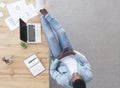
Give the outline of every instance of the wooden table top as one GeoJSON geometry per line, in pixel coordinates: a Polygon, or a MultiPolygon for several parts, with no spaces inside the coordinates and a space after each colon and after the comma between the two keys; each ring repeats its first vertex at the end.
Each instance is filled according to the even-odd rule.
{"type": "MultiPolygon", "coordinates": [[[[49,88],[49,68],[48,47],[46,39],[42,30],[42,43],[38,44],[28,44],[28,47],[26,49],[22,48],[19,44],[20,43],[19,32],[19,28],[18,28],[15,30],[11,31],[8,27],[4,21],[8,16],[9,16],[8,11],[6,7],[4,8],[0,8],[0,11],[2,11],[4,15],[1,19],[0,17],[0,88],[49,88]],[[37,76],[35,77],[34,78],[27,68],[24,63],[24,60],[29,56],[33,54],[36,54],[45,67],[46,70],[37,76]],[[2,61],[2,59],[4,56],[8,57],[12,57],[12,63],[9,65],[2,61]]],[[[40,23],[40,15],[37,16],[29,20],[31,21],[28,22],[40,23]]],[[[17,1],[18,0],[1,0],[3,1],[7,4],[17,1]]],[[[26,0],[27,4],[33,3],[31,4],[35,5],[35,0],[26,0]]]]}

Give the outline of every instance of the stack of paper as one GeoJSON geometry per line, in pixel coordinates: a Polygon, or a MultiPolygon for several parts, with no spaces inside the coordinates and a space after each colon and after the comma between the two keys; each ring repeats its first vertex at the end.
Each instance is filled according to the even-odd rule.
{"type": "Polygon", "coordinates": [[[34,77],[35,76],[36,76],[45,70],[44,66],[42,64],[39,60],[37,56],[35,55],[31,55],[33,56],[28,57],[24,62],[27,67],[34,77]]]}
{"type": "Polygon", "coordinates": [[[10,17],[6,18],[5,21],[8,26],[9,26],[10,30],[12,30],[16,29],[19,25],[19,18],[20,18],[26,22],[33,17],[37,15],[38,15],[33,5],[31,4],[27,6],[25,0],[22,0],[15,2],[7,5],[7,8],[10,15],[10,17]]]}

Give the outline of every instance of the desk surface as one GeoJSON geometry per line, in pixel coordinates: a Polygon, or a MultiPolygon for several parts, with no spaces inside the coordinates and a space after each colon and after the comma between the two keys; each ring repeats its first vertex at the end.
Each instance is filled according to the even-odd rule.
{"type": "MultiPolygon", "coordinates": [[[[0,88],[41,88],[39,87],[49,88],[49,66],[48,51],[48,47],[47,42],[45,38],[43,31],[42,33],[42,43],[40,44],[28,44],[28,45],[27,49],[23,49],[19,44],[20,40],[19,39],[19,28],[13,31],[10,31],[10,30],[4,21],[8,16],[9,16],[8,11],[6,7],[4,9],[0,8],[0,12],[1,10],[4,14],[4,17],[0,18],[0,88]],[[37,76],[38,77],[33,77],[32,75],[27,68],[24,63],[25,58],[33,54],[36,54],[39,58],[45,67],[47,69],[42,73],[37,76]],[[8,65],[2,61],[2,59],[4,56],[9,57],[13,56],[12,60],[12,64],[8,65]]],[[[40,22],[39,17],[38,15],[30,20],[30,22],[34,22],[38,23],[40,22]]],[[[8,4],[12,2],[17,1],[15,0],[1,0],[8,4]]],[[[26,0],[27,4],[32,3],[32,1],[34,6],[35,4],[34,0],[26,0]]]]}

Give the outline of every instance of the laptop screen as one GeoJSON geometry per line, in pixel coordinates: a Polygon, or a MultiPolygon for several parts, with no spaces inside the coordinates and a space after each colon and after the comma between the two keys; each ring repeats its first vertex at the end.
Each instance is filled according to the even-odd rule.
{"type": "Polygon", "coordinates": [[[19,20],[20,22],[20,40],[25,41],[23,42],[27,42],[27,27],[25,22],[21,19],[19,20]]]}

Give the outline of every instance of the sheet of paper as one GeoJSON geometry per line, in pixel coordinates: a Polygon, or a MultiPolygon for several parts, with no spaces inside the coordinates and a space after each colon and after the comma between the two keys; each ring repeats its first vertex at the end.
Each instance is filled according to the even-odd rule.
{"type": "Polygon", "coordinates": [[[5,19],[6,24],[7,24],[10,29],[11,30],[15,30],[19,25],[19,21],[12,18],[13,17],[9,17],[5,19]]]}
{"type": "Polygon", "coordinates": [[[0,18],[3,17],[3,14],[4,13],[0,12],[0,18]]]}
{"type": "Polygon", "coordinates": [[[34,6],[31,4],[29,5],[28,5],[26,9],[20,13],[20,18],[26,22],[33,17],[37,15],[38,15],[36,11],[35,10],[34,6]]]}
{"type": "Polygon", "coordinates": [[[3,8],[7,5],[3,2],[0,3],[0,8],[3,8]]]}
{"type": "Polygon", "coordinates": [[[13,19],[19,19],[20,15],[20,13],[26,9],[27,7],[25,0],[22,0],[15,2],[7,5],[7,8],[10,15],[13,19]]]}

